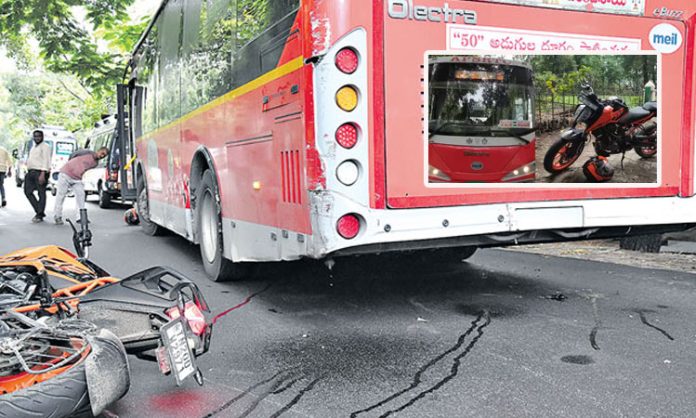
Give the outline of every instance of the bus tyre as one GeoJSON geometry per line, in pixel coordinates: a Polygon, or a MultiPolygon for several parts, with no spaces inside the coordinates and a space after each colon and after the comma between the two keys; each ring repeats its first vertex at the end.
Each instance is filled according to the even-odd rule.
{"type": "Polygon", "coordinates": [[[649,234],[647,235],[643,235],[627,237],[620,240],[620,248],[626,250],[636,251],[650,253],[659,253],[664,240],[662,234],[649,234]]]}
{"type": "Polygon", "coordinates": [[[196,206],[197,223],[201,257],[204,268],[209,278],[216,282],[239,280],[247,276],[246,266],[239,263],[234,263],[224,257],[221,213],[218,196],[211,170],[206,170],[203,175],[197,191],[196,206]]]}
{"type": "Polygon", "coordinates": [[[99,184],[98,189],[98,195],[99,199],[98,204],[99,202],[99,207],[103,209],[108,209],[112,207],[112,204],[111,195],[105,190],[101,184],[99,184]]]}
{"type": "Polygon", "coordinates": [[[138,196],[136,204],[142,230],[148,235],[153,236],[157,236],[162,235],[163,229],[155,223],[151,222],[149,214],[149,198],[146,185],[143,179],[138,180],[138,196]]]}

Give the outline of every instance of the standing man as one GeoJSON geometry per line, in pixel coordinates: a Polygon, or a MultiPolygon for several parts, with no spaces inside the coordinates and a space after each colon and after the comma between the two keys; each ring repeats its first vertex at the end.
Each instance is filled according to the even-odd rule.
{"type": "Polygon", "coordinates": [[[76,151],[60,171],[57,186],[57,193],[54,212],[54,220],[57,225],[64,224],[62,216],[64,200],[71,189],[74,192],[77,203],[78,209],[84,209],[86,197],[82,180],[84,173],[98,165],[98,161],[106,157],[109,153],[109,149],[105,147],[95,152],[87,150],[76,151]]]}
{"type": "Polygon", "coordinates": [[[5,178],[11,176],[11,170],[13,161],[10,155],[6,149],[0,146],[0,186],[1,206],[4,207],[7,205],[6,196],[4,185],[5,178]]]}
{"type": "Polygon", "coordinates": [[[32,220],[33,223],[37,223],[42,222],[45,217],[46,195],[46,190],[49,177],[52,150],[50,146],[44,142],[44,133],[40,130],[35,130],[33,134],[34,145],[29,154],[27,161],[27,167],[28,171],[25,177],[24,188],[24,192],[35,212],[35,216],[32,220]],[[37,192],[38,198],[33,194],[37,192]]]}

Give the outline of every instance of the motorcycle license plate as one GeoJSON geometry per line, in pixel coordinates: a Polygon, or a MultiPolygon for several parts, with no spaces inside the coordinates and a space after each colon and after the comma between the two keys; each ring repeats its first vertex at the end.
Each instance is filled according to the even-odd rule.
{"type": "Polygon", "coordinates": [[[181,319],[177,319],[170,322],[161,328],[161,334],[164,346],[168,354],[171,370],[175,376],[178,386],[186,379],[196,373],[197,369],[194,362],[194,357],[188,342],[184,326],[184,324],[181,319]]]}

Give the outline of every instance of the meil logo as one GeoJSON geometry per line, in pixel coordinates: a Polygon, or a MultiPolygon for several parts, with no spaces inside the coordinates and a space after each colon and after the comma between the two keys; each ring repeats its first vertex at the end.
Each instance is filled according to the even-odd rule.
{"type": "Polygon", "coordinates": [[[683,40],[681,33],[676,27],[671,24],[666,23],[662,23],[653,28],[648,35],[650,43],[656,51],[666,54],[672,53],[676,51],[681,47],[683,40]]]}
{"type": "Polygon", "coordinates": [[[677,33],[670,34],[672,35],[658,34],[653,34],[653,36],[651,41],[653,44],[676,45],[680,42],[677,33]]]}

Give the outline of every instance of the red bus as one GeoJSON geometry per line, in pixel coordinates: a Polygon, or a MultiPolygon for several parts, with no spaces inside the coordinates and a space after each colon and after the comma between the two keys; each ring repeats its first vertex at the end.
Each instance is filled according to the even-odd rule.
{"type": "Polygon", "coordinates": [[[435,56],[429,58],[428,80],[430,85],[427,110],[429,114],[428,141],[429,181],[434,183],[441,182],[465,183],[470,182],[527,182],[536,179],[536,126],[534,122],[534,87],[532,69],[527,63],[499,58],[472,56],[435,56]]]}
{"type": "Polygon", "coordinates": [[[696,4],[675,0],[547,1],[366,0],[170,0],[164,2],[134,52],[125,86],[120,88],[121,112],[130,112],[132,148],[121,151],[123,156],[135,156],[125,173],[126,189],[136,191],[144,230],[153,235],[165,227],[200,245],[205,270],[214,280],[243,277],[246,263],[439,248],[464,248],[638,234],[680,229],[696,223],[696,200],[694,196],[694,27],[696,4]],[[657,182],[646,184],[432,184],[429,177],[424,75],[429,51],[480,52],[485,54],[659,52],[661,75],[659,82],[659,157],[657,182]]]}

